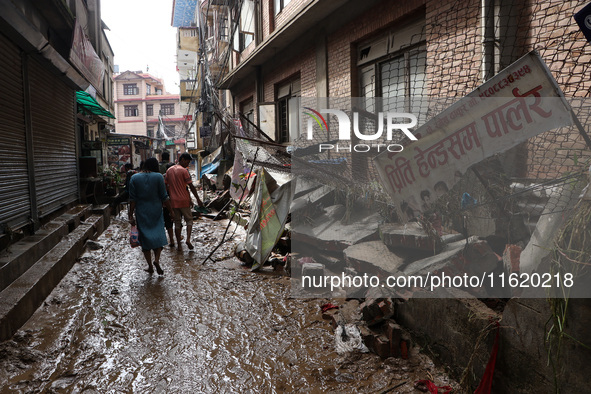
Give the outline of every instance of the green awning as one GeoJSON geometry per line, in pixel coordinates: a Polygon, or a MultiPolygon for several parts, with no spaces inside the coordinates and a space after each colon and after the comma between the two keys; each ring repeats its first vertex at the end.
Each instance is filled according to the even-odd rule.
{"type": "Polygon", "coordinates": [[[104,116],[115,119],[115,117],[112,113],[105,109],[89,94],[83,91],[77,91],[76,94],[78,106],[85,112],[101,116],[104,116]]]}

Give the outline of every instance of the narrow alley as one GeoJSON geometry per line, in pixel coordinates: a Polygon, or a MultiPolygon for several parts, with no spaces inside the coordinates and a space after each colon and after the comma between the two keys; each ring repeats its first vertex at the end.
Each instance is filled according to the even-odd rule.
{"type": "Polygon", "coordinates": [[[12,339],[0,344],[0,393],[188,393],[340,393],[415,392],[414,381],[433,378],[440,385],[449,384],[428,358],[413,348],[410,359],[390,358],[383,361],[377,354],[356,352],[340,356],[334,350],[335,338],[329,323],[321,318],[320,299],[301,300],[289,297],[290,278],[272,271],[251,272],[243,269],[233,256],[233,244],[244,235],[238,230],[235,240],[223,245],[214,256],[215,263],[200,264],[219,239],[227,223],[202,219],[196,222],[193,240],[195,251],[165,248],[162,255],[163,276],[151,275],[144,271],[145,262],[140,250],[130,248],[128,242],[128,224],[119,216],[98,240],[104,248],[86,252],[33,316],[12,339]]]}

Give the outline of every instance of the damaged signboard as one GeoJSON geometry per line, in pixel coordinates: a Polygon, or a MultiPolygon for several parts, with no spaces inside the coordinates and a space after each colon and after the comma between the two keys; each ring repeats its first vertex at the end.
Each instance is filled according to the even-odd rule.
{"type": "Polygon", "coordinates": [[[559,127],[573,125],[572,112],[557,84],[537,52],[532,51],[419,128],[414,134],[423,137],[409,144],[400,152],[384,152],[373,159],[382,184],[394,201],[396,208],[401,210],[403,219],[407,220],[428,209],[431,202],[448,191],[454,185],[470,166],[496,154],[503,152],[536,135],[559,127]]]}
{"type": "Polygon", "coordinates": [[[255,261],[252,267],[252,271],[258,270],[268,258],[271,252],[281,236],[288,216],[295,189],[295,180],[290,181],[280,186],[274,190],[269,190],[268,186],[271,175],[263,169],[256,171],[257,175],[256,190],[252,202],[251,208],[252,212],[249,224],[246,240],[246,249],[255,261]]]}

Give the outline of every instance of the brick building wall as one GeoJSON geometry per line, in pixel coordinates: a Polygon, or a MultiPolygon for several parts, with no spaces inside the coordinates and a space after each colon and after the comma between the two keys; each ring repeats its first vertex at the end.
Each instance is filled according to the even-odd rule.
{"type": "Polygon", "coordinates": [[[374,7],[358,18],[344,26],[329,36],[327,41],[328,61],[329,89],[329,96],[339,97],[356,96],[358,83],[356,78],[356,44],[391,28],[398,22],[403,22],[409,14],[418,15],[424,7],[424,0],[410,2],[401,0],[384,2],[374,7]]]}
{"type": "Polygon", "coordinates": [[[309,4],[313,2],[313,0],[291,0],[289,4],[286,5],[284,9],[275,16],[275,30],[279,29],[288,21],[298,13],[301,9],[305,7],[309,4]]]}
{"type": "Polygon", "coordinates": [[[470,0],[447,0],[441,2],[431,1],[426,4],[427,66],[428,96],[433,97],[448,97],[463,96],[473,90],[481,83],[480,74],[482,51],[480,28],[480,9],[478,1],[470,0]]]}

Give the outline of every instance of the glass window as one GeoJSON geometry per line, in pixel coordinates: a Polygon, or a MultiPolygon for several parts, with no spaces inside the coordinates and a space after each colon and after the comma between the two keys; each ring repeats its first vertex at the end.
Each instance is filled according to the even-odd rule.
{"type": "Polygon", "coordinates": [[[276,16],[279,12],[280,12],[289,4],[291,0],[274,0],[274,12],[276,16]]]}
{"type": "Polygon", "coordinates": [[[138,111],[138,106],[136,105],[125,105],[124,107],[124,111],[125,117],[134,117],[139,116],[138,111]]]}
{"type": "Polygon", "coordinates": [[[124,84],[123,87],[124,95],[135,95],[139,94],[137,84],[135,83],[131,84],[124,84]]]}
{"type": "Polygon", "coordinates": [[[146,108],[147,116],[153,116],[153,104],[147,104],[146,108]]]}
{"type": "Polygon", "coordinates": [[[279,143],[286,143],[294,140],[298,138],[300,133],[300,111],[301,81],[299,78],[289,83],[281,85],[277,87],[277,98],[278,103],[277,107],[278,113],[277,137],[279,143]]]}
{"type": "Polygon", "coordinates": [[[146,94],[150,95],[151,93],[151,86],[150,84],[146,84],[146,94]]]}
{"type": "Polygon", "coordinates": [[[161,104],[161,107],[162,115],[174,115],[175,113],[175,111],[174,104],[161,104]]]}

